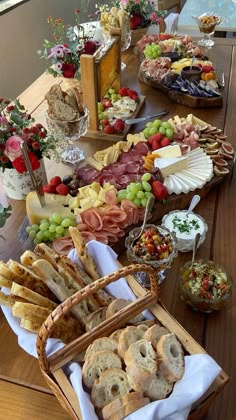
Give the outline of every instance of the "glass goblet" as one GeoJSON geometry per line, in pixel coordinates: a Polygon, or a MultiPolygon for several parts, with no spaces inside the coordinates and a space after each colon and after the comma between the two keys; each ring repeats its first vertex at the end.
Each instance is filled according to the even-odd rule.
{"type": "Polygon", "coordinates": [[[226,20],[225,18],[221,17],[214,13],[208,12],[207,12],[197,17],[193,16],[193,19],[195,19],[198,25],[200,32],[204,34],[204,36],[200,41],[199,39],[198,44],[204,47],[209,48],[213,47],[214,45],[214,40],[211,38],[214,34],[216,26],[220,24],[226,20]]]}
{"type": "MultiPolygon", "coordinates": [[[[130,231],[128,236],[126,237],[125,242],[127,256],[129,261],[136,263],[140,263],[149,265],[156,270],[157,274],[157,280],[159,284],[165,279],[164,271],[168,268],[170,268],[174,258],[177,257],[178,251],[178,245],[176,237],[174,233],[172,233],[166,228],[162,226],[158,226],[151,224],[147,224],[145,227],[144,233],[151,229],[153,229],[164,238],[169,237],[172,249],[167,257],[162,259],[148,259],[147,256],[138,256],[134,251],[133,241],[138,235],[140,233],[141,227],[136,227],[130,231]]],[[[149,276],[144,272],[138,272],[135,276],[137,280],[142,286],[146,288],[150,288],[149,276]]]]}
{"type": "MultiPolygon", "coordinates": [[[[130,27],[123,30],[122,29],[121,40],[121,52],[123,52],[127,50],[130,47],[131,43],[131,32],[130,27]]],[[[124,70],[126,68],[126,64],[122,62],[121,63],[121,70],[124,70]]]]}
{"type": "Polygon", "coordinates": [[[47,124],[50,132],[55,136],[59,137],[61,140],[62,153],[61,155],[64,162],[72,164],[76,164],[84,159],[84,152],[74,143],[86,134],[88,126],[89,118],[89,111],[87,107],[83,107],[84,111],[83,115],[72,121],[67,121],[52,117],[47,111],[46,116],[47,124]]]}

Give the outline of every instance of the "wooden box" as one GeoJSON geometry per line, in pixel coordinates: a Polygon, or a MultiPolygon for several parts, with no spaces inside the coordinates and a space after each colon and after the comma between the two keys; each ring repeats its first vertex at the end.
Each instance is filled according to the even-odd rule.
{"type": "MultiPolygon", "coordinates": [[[[63,366],[88,347],[96,338],[100,337],[107,336],[120,327],[131,318],[145,309],[148,308],[159,322],[171,332],[173,332],[181,343],[187,355],[200,354],[206,354],[206,352],[183,328],[167,311],[163,306],[159,300],[159,288],[156,281],[156,273],[150,266],[137,264],[121,268],[115,272],[96,281],[91,285],[87,286],[65,301],[52,312],[40,329],[37,339],[37,349],[40,366],[43,376],[63,407],[71,417],[73,419],[82,420],[79,400],[70,382],[62,370],[63,366]],[[129,285],[137,297],[137,300],[133,302],[118,313],[83,335],[48,357],[47,358],[45,349],[47,340],[55,323],[61,315],[71,309],[71,307],[98,290],[117,280],[124,276],[129,285]],[[143,288],[138,284],[133,275],[133,274],[139,271],[145,271],[149,273],[151,286],[151,290],[149,291],[143,288]]],[[[190,420],[198,420],[205,414],[217,395],[228,381],[230,377],[222,370],[212,384],[202,397],[194,405],[191,410],[189,417],[190,420]]]]}

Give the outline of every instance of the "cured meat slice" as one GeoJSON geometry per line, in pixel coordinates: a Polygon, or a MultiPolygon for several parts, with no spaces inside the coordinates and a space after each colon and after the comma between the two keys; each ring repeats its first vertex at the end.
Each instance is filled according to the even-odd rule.
{"type": "Polygon", "coordinates": [[[93,181],[99,173],[99,171],[98,171],[90,166],[91,165],[86,165],[86,166],[79,168],[77,168],[75,173],[76,177],[77,178],[82,180],[86,182],[87,183],[92,183],[93,181]]]}
{"type": "Polygon", "coordinates": [[[149,152],[149,148],[147,143],[144,141],[140,141],[134,146],[133,151],[134,149],[136,153],[142,156],[148,155],[146,154],[149,152]]]}
{"type": "Polygon", "coordinates": [[[96,235],[89,231],[82,231],[81,234],[83,238],[86,243],[92,240],[96,240],[96,235]]]}
{"type": "Polygon", "coordinates": [[[105,207],[102,211],[102,215],[103,221],[106,216],[118,223],[119,223],[126,220],[127,217],[125,211],[123,211],[123,209],[115,205],[111,206],[109,206],[105,207]]]}
{"type": "Polygon", "coordinates": [[[74,245],[71,237],[69,236],[65,236],[67,237],[58,238],[53,240],[52,243],[53,248],[55,251],[57,253],[61,255],[68,255],[68,254],[74,247],[74,245]]]}
{"type": "Polygon", "coordinates": [[[116,205],[117,203],[117,197],[116,192],[113,188],[113,190],[106,191],[105,196],[106,203],[109,205],[116,205]]]}
{"type": "Polygon", "coordinates": [[[102,219],[100,215],[98,210],[94,208],[89,208],[91,209],[84,210],[84,211],[80,213],[81,218],[83,222],[84,223],[88,225],[91,231],[98,231],[102,229],[103,225],[102,219]]]}

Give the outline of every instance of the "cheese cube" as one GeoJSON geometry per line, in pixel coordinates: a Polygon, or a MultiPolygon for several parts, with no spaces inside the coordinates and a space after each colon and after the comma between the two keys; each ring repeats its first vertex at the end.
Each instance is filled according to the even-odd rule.
{"type": "Polygon", "coordinates": [[[181,149],[179,145],[172,145],[164,147],[152,152],[153,153],[159,153],[157,154],[161,157],[159,158],[175,158],[180,157],[182,156],[181,149]]]}
{"type": "Polygon", "coordinates": [[[170,159],[164,158],[156,158],[154,162],[155,167],[160,169],[160,172],[163,178],[167,177],[169,175],[179,172],[188,168],[188,158],[186,157],[181,157],[177,158],[168,158],[170,159]]]}

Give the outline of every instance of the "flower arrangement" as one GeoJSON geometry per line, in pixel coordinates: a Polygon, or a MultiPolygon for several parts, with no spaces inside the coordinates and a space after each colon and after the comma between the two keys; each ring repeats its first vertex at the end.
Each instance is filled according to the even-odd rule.
{"type": "Polygon", "coordinates": [[[23,105],[17,100],[13,103],[8,99],[0,98],[0,167],[3,171],[7,168],[14,168],[21,174],[27,171],[21,148],[21,142],[25,141],[27,144],[29,152],[28,153],[32,168],[34,171],[40,167],[40,159],[44,156],[48,158],[52,157],[57,161],[59,157],[58,141],[53,136],[48,134],[46,129],[39,123],[35,123],[35,120],[26,111],[23,105]]]}
{"type": "MultiPolygon", "coordinates": [[[[11,215],[11,211],[12,209],[11,205],[9,205],[6,207],[4,207],[0,202],[0,228],[4,226],[6,222],[6,221],[11,215]]],[[[5,240],[4,236],[0,234],[0,239],[1,239],[5,240]]]]}
{"type": "Polygon", "coordinates": [[[119,1],[115,0],[115,5],[120,8],[124,10],[129,14],[130,18],[130,26],[132,30],[143,28],[153,24],[159,25],[162,21],[164,16],[167,14],[165,10],[158,11],[158,0],[121,0],[119,1]]]}
{"type": "Polygon", "coordinates": [[[44,54],[40,57],[50,61],[54,65],[48,68],[46,72],[53,75],[55,77],[62,76],[68,78],[74,78],[81,79],[80,68],[80,56],[83,54],[93,55],[99,46],[98,42],[93,40],[93,35],[90,33],[86,33],[84,27],[80,23],[80,10],[76,9],[74,13],[75,13],[76,22],[75,26],[65,25],[61,19],[53,19],[51,16],[46,19],[51,28],[53,35],[53,41],[45,40],[43,44],[44,48],[44,51],[39,50],[37,51],[39,55],[44,54]]]}

